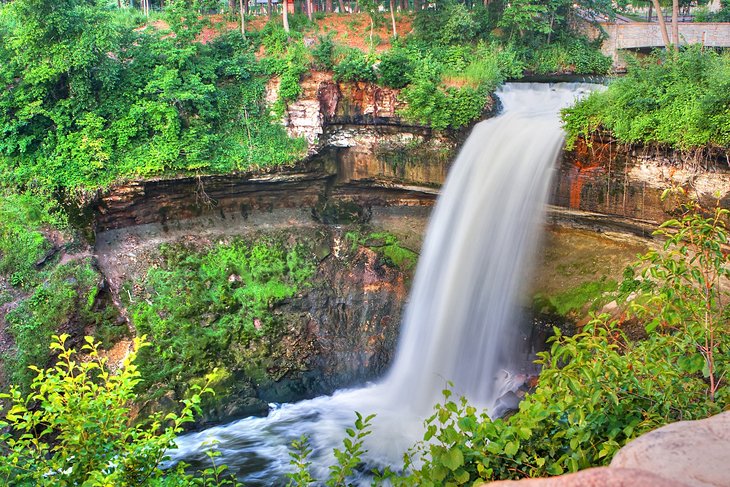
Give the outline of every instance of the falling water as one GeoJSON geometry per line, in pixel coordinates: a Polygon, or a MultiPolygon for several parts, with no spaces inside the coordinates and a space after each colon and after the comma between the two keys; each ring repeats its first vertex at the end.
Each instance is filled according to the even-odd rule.
{"type": "Polygon", "coordinates": [[[266,418],[249,418],[180,438],[175,458],[190,461],[200,456],[201,443],[216,440],[224,461],[249,484],[282,485],[281,475],[288,470],[288,445],[303,434],[310,436],[316,473],[324,476],[331,449],[340,444],[345,428],[353,423],[354,411],[377,414],[372,435],[368,438],[369,462],[398,465],[402,453],[422,435],[422,419],[429,414],[449,380],[455,393],[493,411],[498,397],[515,387],[517,339],[517,302],[528,264],[539,235],[554,163],[561,149],[564,137],[559,118],[559,109],[571,105],[576,98],[596,87],[582,84],[508,84],[497,93],[504,107],[502,115],[476,125],[451,169],[431,218],[406,312],[396,357],[388,375],[381,383],[279,407],[266,418]]]}

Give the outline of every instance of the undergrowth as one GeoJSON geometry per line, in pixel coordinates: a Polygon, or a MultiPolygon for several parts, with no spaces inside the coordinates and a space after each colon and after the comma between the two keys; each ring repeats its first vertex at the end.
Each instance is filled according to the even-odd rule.
{"type": "Polygon", "coordinates": [[[128,306],[137,333],[149,336],[153,345],[143,352],[141,369],[148,383],[163,390],[176,389],[183,392],[193,378],[204,376],[217,367],[229,369],[246,366],[244,350],[251,344],[263,339],[274,340],[284,332],[273,308],[279,302],[295,295],[307,286],[314,270],[311,253],[299,244],[288,248],[272,240],[264,238],[251,245],[237,239],[229,243],[219,243],[207,250],[196,251],[180,245],[166,245],[161,248],[161,265],[149,270],[143,282],[143,292],[128,306]]]}
{"type": "Polygon", "coordinates": [[[579,136],[589,141],[593,135],[602,131],[608,131],[621,142],[629,144],[654,145],[686,151],[709,148],[727,149],[730,145],[730,56],[697,46],[690,46],[676,54],[672,52],[657,52],[645,59],[631,60],[627,75],[614,80],[604,92],[595,92],[562,113],[568,135],[567,146],[571,148],[579,136]]]}

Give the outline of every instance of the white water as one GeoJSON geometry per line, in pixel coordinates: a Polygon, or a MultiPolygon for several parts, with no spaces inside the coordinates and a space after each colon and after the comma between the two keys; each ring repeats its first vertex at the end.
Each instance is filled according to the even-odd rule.
{"type": "Polygon", "coordinates": [[[201,443],[217,440],[224,462],[248,484],[283,485],[281,475],[288,470],[288,447],[292,440],[308,434],[314,450],[315,474],[324,478],[333,447],[340,446],[345,427],[353,425],[354,410],[365,414],[376,413],[372,435],[368,438],[369,460],[374,463],[399,465],[404,451],[422,436],[422,421],[431,411],[449,380],[456,395],[465,395],[474,404],[493,411],[498,397],[520,385],[514,357],[518,348],[517,307],[522,283],[539,235],[553,168],[564,139],[558,112],[595,86],[574,84],[509,84],[498,93],[504,107],[502,115],[476,125],[452,167],[431,218],[407,308],[396,357],[387,377],[378,384],[283,406],[272,411],[267,418],[250,418],[181,437],[173,458],[190,461],[201,457],[201,443]]]}

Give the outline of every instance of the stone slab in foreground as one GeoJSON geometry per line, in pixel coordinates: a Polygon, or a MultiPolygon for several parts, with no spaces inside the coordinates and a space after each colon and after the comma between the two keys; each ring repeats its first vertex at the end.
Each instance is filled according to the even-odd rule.
{"type": "Polygon", "coordinates": [[[482,485],[482,487],[600,487],[690,487],[690,485],[662,477],[643,470],[628,468],[619,468],[599,467],[584,470],[576,473],[546,478],[527,479],[516,481],[500,481],[482,485]]]}
{"type": "Polygon", "coordinates": [[[670,424],[645,434],[634,440],[619,451],[611,462],[611,468],[640,468],[644,470],[661,473],[664,477],[680,480],[688,485],[699,487],[723,487],[730,486],[730,410],[706,419],[694,421],[683,421],[670,424]]]}

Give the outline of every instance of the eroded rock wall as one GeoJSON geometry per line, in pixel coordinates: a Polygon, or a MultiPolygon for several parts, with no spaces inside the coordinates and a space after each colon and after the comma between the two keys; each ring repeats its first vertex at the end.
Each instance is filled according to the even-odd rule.
{"type": "Polygon", "coordinates": [[[662,198],[663,193],[670,188],[680,188],[707,207],[721,206],[730,208],[730,171],[725,157],[718,155],[698,161],[673,152],[640,147],[630,147],[593,140],[588,143],[584,140],[579,140],[575,150],[565,153],[559,164],[553,187],[552,203],[561,207],[656,222],[662,222],[670,217],[678,202],[677,198],[662,198]]]}

